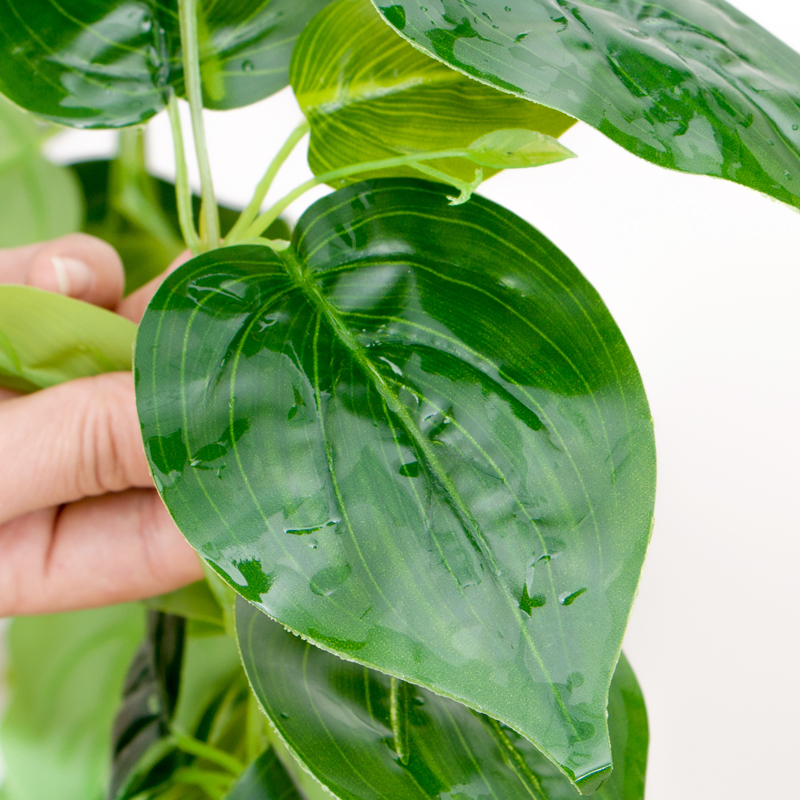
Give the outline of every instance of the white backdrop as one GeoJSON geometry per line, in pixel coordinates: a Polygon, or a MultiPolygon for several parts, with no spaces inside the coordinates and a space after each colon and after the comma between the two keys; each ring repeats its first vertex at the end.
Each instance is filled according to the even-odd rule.
{"type": "MultiPolygon", "coordinates": [[[[793,771],[800,753],[800,683],[796,676],[800,652],[800,539],[797,520],[800,438],[800,360],[796,352],[800,331],[800,215],[787,207],[730,183],[666,172],[630,155],[581,123],[562,139],[580,158],[534,171],[506,172],[488,182],[480,191],[536,225],[570,256],[599,291],[618,322],[640,366],[655,420],[659,461],[659,482],[654,536],[625,646],[647,698],[651,730],[647,800],[740,800],[795,796],[797,786],[793,771]]],[[[300,116],[290,92],[239,112],[208,113],[209,143],[219,197],[231,203],[244,203],[273,154],[300,116]]],[[[736,6],[800,51],[800,5],[794,0],[738,0],[736,6]]],[[[114,140],[110,133],[74,132],[53,141],[51,154],[64,161],[113,152],[114,140]]],[[[168,177],[174,174],[168,125],[162,116],[153,122],[150,155],[153,170],[168,177]]],[[[276,197],[310,175],[302,152],[297,152],[275,186],[276,197]]],[[[294,218],[317,193],[290,209],[294,218]]]]}

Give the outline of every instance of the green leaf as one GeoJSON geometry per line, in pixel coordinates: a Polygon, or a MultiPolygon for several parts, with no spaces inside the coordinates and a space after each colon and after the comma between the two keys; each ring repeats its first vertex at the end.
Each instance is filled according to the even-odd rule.
{"type": "MultiPolygon", "coordinates": [[[[174,183],[152,177],[142,170],[124,180],[118,161],[94,160],[71,165],[86,196],[87,210],[84,231],[100,238],[114,246],[122,258],[126,275],[126,293],[130,293],[162,273],[175,257],[185,249],[181,236],[174,183]],[[148,212],[146,217],[140,212],[144,209],[148,212]],[[131,195],[135,196],[136,202],[131,202],[131,195]]],[[[238,219],[239,211],[218,205],[222,235],[226,235],[238,219]]],[[[278,219],[264,234],[267,238],[286,239],[291,236],[287,223],[278,219]]],[[[193,196],[195,218],[199,216],[200,198],[193,196]]]]}
{"type": "Polygon", "coordinates": [[[17,391],[28,392],[47,387],[72,379],[113,371],[130,370],[132,349],[137,327],[132,322],[109,311],[85,302],[26,286],[0,285],[0,385],[17,391]]]}
{"type": "Polygon", "coordinates": [[[491,132],[471,143],[467,149],[471,160],[482,165],[499,169],[532,167],[556,162],[575,157],[573,153],[552,137],[538,132],[521,129],[506,129],[491,132]]]}
{"type": "Polygon", "coordinates": [[[275,753],[274,749],[270,748],[266,751],[247,769],[224,800],[303,800],[301,796],[275,753]]]}
{"type": "Polygon", "coordinates": [[[184,647],[186,621],[183,617],[151,611],[148,614],[148,632],[129,668],[123,693],[122,704],[117,713],[113,730],[114,753],[110,795],[115,798],[129,781],[133,770],[144,754],[155,744],[167,737],[177,701],[184,647]]]}
{"type": "Polygon", "coordinates": [[[446,187],[403,178],[360,183],[318,201],[301,217],[288,250],[243,245],[198,256],[167,278],[146,312],[137,340],[135,363],[139,417],[154,479],[173,517],[190,542],[236,590],[283,624],[335,653],[462,701],[520,731],[590,790],[611,765],[605,718],[607,694],[650,533],[654,491],[653,429],[641,381],[625,342],[598,295],[563,254],[526,222],[483,198],[449,208],[446,187]]]}
{"type": "MultiPolygon", "coordinates": [[[[131,741],[117,756],[112,796],[116,800],[129,800],[177,792],[181,800],[195,797],[192,779],[209,781],[217,789],[221,784],[228,788],[233,782],[235,775],[197,755],[198,748],[224,760],[242,761],[239,771],[243,770],[247,755],[246,716],[250,694],[242,671],[234,641],[219,632],[219,627],[191,621],[186,626],[186,637],[179,669],[175,658],[170,660],[170,681],[157,678],[158,670],[154,668],[134,685],[135,691],[119,711],[117,732],[131,741]]],[[[152,654],[155,646],[162,651],[176,649],[164,640],[178,622],[178,618],[163,615],[171,623],[151,632],[150,643],[144,647],[152,654]]],[[[133,678],[138,666],[134,661],[130,673],[133,678]]],[[[208,797],[198,789],[203,800],[208,797]]]]}
{"type": "Polygon", "coordinates": [[[9,638],[11,692],[9,705],[0,728],[0,739],[6,770],[6,800],[41,800],[46,797],[61,800],[102,800],[108,783],[113,719],[129,661],[143,633],[144,614],[138,605],[124,605],[107,608],[41,617],[22,617],[12,622],[9,638]]]}
{"type": "MultiPolygon", "coordinates": [[[[403,42],[385,25],[368,0],[338,0],[316,16],[298,39],[289,76],[300,105],[311,126],[309,164],[316,175],[353,164],[418,153],[464,148],[480,137],[502,128],[523,128],[558,137],[576,121],[556,111],[497,92],[459,74],[403,42]]],[[[468,159],[450,158],[425,162],[427,166],[460,180],[473,181],[476,165],[468,159]]],[[[419,171],[411,167],[398,167],[365,175],[405,175],[419,178],[419,171]]],[[[332,182],[338,186],[363,180],[364,175],[332,182]]],[[[492,164],[485,177],[505,167],[492,164]]]]}
{"type": "Polygon", "coordinates": [[[145,606],[151,609],[174,615],[207,623],[220,627],[224,626],[223,612],[214,594],[205,580],[201,580],[167,594],[144,600],[145,606]]]}
{"type": "Polygon", "coordinates": [[[42,156],[39,148],[48,135],[34,118],[17,108],[0,96],[0,195],[3,199],[0,205],[0,248],[20,246],[58,237],[79,230],[83,214],[83,203],[78,184],[68,169],[52,164],[42,156]]]}
{"type": "MultiPolygon", "coordinates": [[[[273,726],[299,762],[340,800],[424,800],[455,797],[496,797],[505,800],[570,800],[581,797],[562,774],[525,740],[498,723],[455,702],[403,683],[406,700],[402,722],[409,757],[401,758],[392,711],[391,679],[386,675],[337,658],[292,635],[242,599],[237,604],[237,626],[243,662],[255,694],[273,726]]],[[[622,658],[611,684],[609,726],[615,765],[612,779],[597,794],[603,800],[642,800],[648,740],[645,705],[629,664],[622,658]]]]}
{"type": "Polygon", "coordinates": [[[504,92],[541,103],[583,120],[628,150],[656,164],[684,172],[721,177],[758,190],[800,208],[800,55],[723,0],[663,0],[659,2],[531,0],[432,0],[421,6],[416,0],[373,1],[388,22],[408,41],[455,69],[504,92]]]}
{"type": "MultiPolygon", "coordinates": [[[[21,106],[55,122],[78,127],[120,127],[144,121],[165,107],[170,86],[182,94],[184,81],[176,0],[158,4],[141,0],[68,0],[58,3],[45,0],[0,0],[0,90],[21,106]]],[[[234,4],[205,0],[199,3],[200,57],[206,107],[221,109],[240,107],[267,97],[287,85],[287,71],[294,43],[305,23],[330,0],[242,0],[234,4]]]]}

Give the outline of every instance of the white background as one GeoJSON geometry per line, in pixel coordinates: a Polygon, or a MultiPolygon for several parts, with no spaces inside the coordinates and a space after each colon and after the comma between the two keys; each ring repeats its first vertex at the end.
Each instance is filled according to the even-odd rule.
{"type": "MultiPolygon", "coordinates": [[[[562,139],[580,158],[534,171],[506,172],[488,182],[480,191],[536,225],[570,256],[599,291],[625,335],[640,367],[655,420],[659,462],[658,498],[653,539],[625,645],[647,698],[651,730],[647,800],[745,800],[798,797],[794,771],[800,760],[800,577],[800,534],[797,509],[800,481],[800,359],[797,352],[800,330],[800,215],[787,207],[731,183],[667,172],[637,159],[581,123],[562,139]]],[[[244,204],[269,160],[300,116],[290,92],[238,112],[208,113],[209,143],[218,195],[226,202],[244,204]]],[[[800,5],[794,0],[738,0],[736,6],[800,51],[800,5]]],[[[72,132],[53,142],[52,155],[66,161],[114,151],[111,133],[72,132]]],[[[167,120],[160,116],[152,125],[150,161],[157,174],[173,175],[167,120]]],[[[311,175],[298,151],[276,184],[275,198],[311,175]]],[[[296,219],[303,203],[291,209],[296,219]]]]}

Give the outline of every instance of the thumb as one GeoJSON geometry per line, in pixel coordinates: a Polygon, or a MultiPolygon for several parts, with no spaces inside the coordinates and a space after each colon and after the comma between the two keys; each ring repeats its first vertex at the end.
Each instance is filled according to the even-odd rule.
{"type": "Polygon", "coordinates": [[[0,452],[15,455],[0,462],[0,523],[34,510],[133,487],[153,487],[142,445],[136,410],[132,375],[128,373],[112,373],[68,382],[33,394],[0,403],[0,452]]]}

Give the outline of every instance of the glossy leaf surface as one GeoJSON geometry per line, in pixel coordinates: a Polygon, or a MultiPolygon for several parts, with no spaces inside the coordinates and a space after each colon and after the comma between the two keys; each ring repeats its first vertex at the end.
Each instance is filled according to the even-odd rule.
{"type": "MultiPolygon", "coordinates": [[[[289,77],[300,105],[311,126],[309,165],[317,175],[348,165],[415,153],[464,148],[483,135],[502,128],[532,129],[557,138],[576,121],[556,111],[506,95],[466,78],[407,44],[382,21],[368,0],[338,0],[314,18],[298,40],[289,77]]],[[[427,166],[466,181],[474,179],[477,166],[469,160],[452,158],[425,162],[427,166]]],[[[398,167],[373,174],[421,176],[413,167],[398,167]]],[[[335,186],[362,180],[364,175],[338,181],[335,186]]],[[[486,178],[498,170],[485,169],[486,178]]]]}
{"type": "MultiPolygon", "coordinates": [[[[165,107],[169,86],[183,92],[183,71],[176,0],[157,3],[139,0],[0,0],[0,90],[21,106],[53,121],[78,127],[120,127],[144,121],[165,107]]],[[[200,56],[206,107],[223,109],[239,107],[267,97],[287,84],[288,67],[294,42],[306,23],[328,0],[242,0],[234,4],[200,0],[200,56]]]]}
{"type": "Polygon", "coordinates": [[[553,107],[588,123],[630,151],[658,165],[690,173],[718,176],[753,188],[800,208],[800,55],[723,0],[666,0],[657,3],[640,0],[524,0],[433,0],[422,5],[414,0],[374,0],[387,21],[417,46],[456,69],[501,90],[553,107]]]}
{"type": "Polygon", "coordinates": [[[248,768],[224,800],[302,800],[302,796],[298,791],[275,753],[273,748],[266,751],[252,764],[248,768]]]}
{"type": "Polygon", "coordinates": [[[61,800],[103,800],[108,785],[111,757],[111,731],[128,664],[144,632],[144,613],[138,605],[123,605],[108,608],[39,617],[22,617],[12,621],[9,640],[10,701],[0,728],[0,740],[5,768],[6,800],[41,800],[46,797],[61,800]]]}
{"type": "Polygon", "coordinates": [[[61,236],[80,229],[83,213],[83,202],[78,184],[69,170],[51,163],[39,152],[47,134],[36,120],[0,97],[0,213],[0,248],[20,246],[61,236]]]}
{"type": "Polygon", "coordinates": [[[316,203],[300,218],[290,250],[245,245],[199,256],[171,275],[153,299],[137,336],[135,368],[139,414],[155,484],[185,536],[238,592],[284,624],[334,652],[450,696],[500,719],[528,737],[590,789],[610,766],[605,716],[607,693],[649,536],[655,482],[652,425],[640,378],[622,336],[594,290],[562,253],[526,222],[482,198],[450,208],[445,187],[406,179],[387,179],[346,188],[316,203]]]}
{"type": "MultiPolygon", "coordinates": [[[[499,724],[455,702],[403,683],[400,726],[393,724],[390,677],[331,655],[294,636],[244,600],[237,602],[237,628],[244,665],[254,691],[272,724],[301,763],[340,800],[428,800],[432,798],[483,798],[492,796],[506,800],[566,800],[581,797],[567,779],[528,742],[499,724]],[[403,729],[404,747],[398,747],[395,730],[403,729]],[[408,749],[404,759],[400,749],[408,749]]],[[[648,740],[644,701],[629,665],[623,656],[611,685],[609,729],[615,764],[613,778],[596,795],[603,800],[642,800],[648,740]]]]}
{"type": "Polygon", "coordinates": [[[131,369],[131,356],[136,327],[132,322],[102,308],[74,299],[26,286],[0,285],[0,385],[22,392],[29,392],[73,379],[113,371],[131,369]]]}

